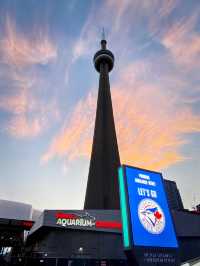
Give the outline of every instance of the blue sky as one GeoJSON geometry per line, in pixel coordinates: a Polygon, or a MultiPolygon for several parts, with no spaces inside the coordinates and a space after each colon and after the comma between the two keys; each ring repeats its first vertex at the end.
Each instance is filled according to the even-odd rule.
{"type": "Polygon", "coordinates": [[[199,187],[200,155],[200,78],[199,74],[200,60],[200,6],[198,1],[175,0],[161,1],[157,0],[93,1],[61,1],[1,0],[0,5],[0,148],[1,183],[0,198],[30,203],[36,208],[43,209],[47,208],[79,209],[83,207],[94,126],[98,81],[98,74],[94,69],[92,61],[94,53],[98,50],[102,27],[105,28],[108,44],[115,56],[115,66],[110,76],[113,105],[121,162],[162,172],[165,178],[177,181],[185,206],[191,209],[191,204],[200,202],[199,187]]]}

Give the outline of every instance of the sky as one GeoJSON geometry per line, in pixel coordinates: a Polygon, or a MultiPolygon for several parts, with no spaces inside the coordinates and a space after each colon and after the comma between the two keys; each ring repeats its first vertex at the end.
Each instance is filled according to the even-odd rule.
{"type": "Polygon", "coordinates": [[[198,0],[124,0],[88,1],[74,0],[45,0],[41,1],[25,0],[0,0],[0,176],[0,198],[32,204],[35,209],[83,209],[94,126],[99,76],[93,65],[93,56],[100,47],[101,31],[104,26],[108,48],[115,54],[115,65],[110,77],[112,101],[121,162],[122,163],[162,172],[165,178],[176,181],[186,208],[190,208],[194,205],[200,203],[200,177],[200,74],[200,4],[198,0]]]}

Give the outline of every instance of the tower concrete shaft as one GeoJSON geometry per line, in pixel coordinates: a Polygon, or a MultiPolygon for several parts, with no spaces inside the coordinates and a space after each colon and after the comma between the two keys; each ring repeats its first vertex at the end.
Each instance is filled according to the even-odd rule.
{"type": "Polygon", "coordinates": [[[94,63],[96,70],[100,73],[97,105],[95,126],[94,133],[92,151],[88,179],[84,208],[87,209],[119,209],[120,205],[119,204],[118,177],[118,168],[120,165],[120,160],[116,135],[113,113],[110,89],[109,76],[109,71],[112,70],[114,62],[114,56],[110,51],[106,49],[106,40],[101,40],[101,50],[96,53],[94,57],[94,63]]]}

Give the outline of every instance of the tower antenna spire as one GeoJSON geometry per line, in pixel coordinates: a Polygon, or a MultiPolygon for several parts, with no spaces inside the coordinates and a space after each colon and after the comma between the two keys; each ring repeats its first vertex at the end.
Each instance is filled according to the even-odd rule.
{"type": "Polygon", "coordinates": [[[102,30],[102,34],[101,38],[102,36],[101,41],[101,48],[105,50],[106,48],[107,40],[106,42],[105,35],[105,31],[103,26],[102,30]]]}
{"type": "Polygon", "coordinates": [[[105,40],[105,30],[103,26],[102,31],[102,40],[105,40]]]}

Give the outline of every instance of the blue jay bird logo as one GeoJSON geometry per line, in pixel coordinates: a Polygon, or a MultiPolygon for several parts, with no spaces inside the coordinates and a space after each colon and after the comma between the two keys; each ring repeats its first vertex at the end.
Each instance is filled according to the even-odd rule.
{"type": "Polygon", "coordinates": [[[138,209],[138,213],[139,219],[144,228],[149,232],[153,234],[159,234],[164,230],[165,224],[165,218],[164,213],[160,206],[154,201],[150,199],[143,199],[139,204],[138,209]]]}

